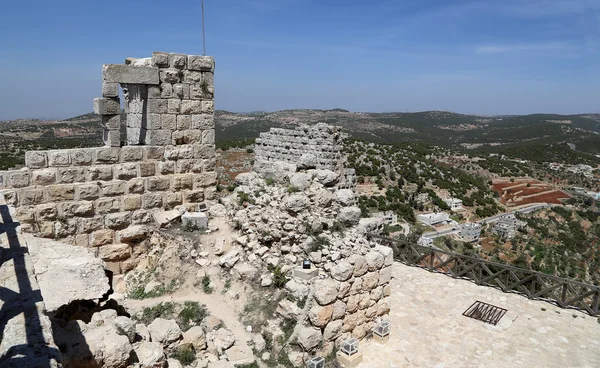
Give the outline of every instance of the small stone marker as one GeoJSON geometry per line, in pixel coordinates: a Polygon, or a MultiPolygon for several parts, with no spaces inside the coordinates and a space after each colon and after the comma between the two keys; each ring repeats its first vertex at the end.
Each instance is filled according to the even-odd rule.
{"type": "Polygon", "coordinates": [[[206,214],[202,212],[196,212],[192,213],[186,212],[181,217],[182,225],[184,229],[192,231],[195,230],[208,230],[208,218],[206,214]]]}

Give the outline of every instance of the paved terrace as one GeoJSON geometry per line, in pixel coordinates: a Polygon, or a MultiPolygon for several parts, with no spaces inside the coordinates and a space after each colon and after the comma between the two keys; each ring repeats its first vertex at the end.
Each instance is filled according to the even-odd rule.
{"type": "Polygon", "coordinates": [[[360,350],[364,352],[364,361],[359,368],[382,367],[584,367],[600,367],[600,324],[597,318],[575,310],[563,309],[542,301],[532,301],[520,295],[505,293],[490,287],[480,287],[469,281],[453,279],[445,275],[432,273],[419,268],[406,266],[397,262],[393,266],[391,323],[392,329],[389,342],[384,346],[373,342],[361,343],[360,350]],[[464,312],[476,299],[508,310],[498,325],[494,326],[463,316],[464,312]]]}

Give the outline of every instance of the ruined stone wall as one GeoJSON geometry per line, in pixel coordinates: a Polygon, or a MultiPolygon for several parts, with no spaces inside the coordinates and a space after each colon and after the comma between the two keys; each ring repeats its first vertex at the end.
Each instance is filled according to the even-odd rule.
{"type": "Polygon", "coordinates": [[[255,140],[255,162],[254,171],[259,172],[265,172],[275,161],[280,161],[295,165],[299,168],[307,169],[311,168],[332,170],[340,175],[339,188],[353,188],[356,183],[354,170],[345,168],[346,158],[343,152],[343,140],[345,136],[341,131],[341,127],[331,126],[323,123],[319,123],[313,126],[303,126],[293,129],[271,128],[269,132],[260,133],[260,137],[255,140]]]}
{"type": "Polygon", "coordinates": [[[161,53],[155,52],[150,59],[127,59],[127,65],[103,65],[102,98],[94,99],[94,109],[101,117],[105,147],[26,152],[25,168],[18,170],[0,171],[0,193],[14,212],[23,229],[42,237],[58,239],[74,245],[97,247],[97,255],[109,263],[107,267],[116,272],[124,272],[133,265],[124,262],[132,255],[131,241],[145,231],[138,226],[158,224],[157,216],[171,210],[192,212],[197,210],[197,204],[214,197],[216,188],[214,125],[214,61],[212,57],[161,53]],[[127,140],[121,143],[119,84],[124,88],[127,140]]]}

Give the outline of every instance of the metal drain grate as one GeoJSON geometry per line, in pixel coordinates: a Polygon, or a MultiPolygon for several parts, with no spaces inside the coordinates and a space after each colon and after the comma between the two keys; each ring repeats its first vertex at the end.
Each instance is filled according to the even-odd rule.
{"type": "Polygon", "coordinates": [[[479,320],[489,324],[496,325],[501,319],[507,311],[506,309],[491,305],[480,301],[477,301],[471,305],[462,315],[479,320]]]}

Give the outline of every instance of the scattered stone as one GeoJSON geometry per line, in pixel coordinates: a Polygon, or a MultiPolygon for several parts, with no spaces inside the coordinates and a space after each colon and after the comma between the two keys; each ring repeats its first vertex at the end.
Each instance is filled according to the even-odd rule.
{"type": "Polygon", "coordinates": [[[188,231],[204,230],[208,229],[208,219],[207,215],[203,212],[195,212],[191,213],[187,212],[181,215],[182,228],[188,231]]]}
{"type": "Polygon", "coordinates": [[[161,318],[156,318],[148,327],[148,328],[152,341],[161,343],[164,345],[166,345],[177,340],[181,338],[182,333],[180,328],[175,320],[168,320],[161,318]]]}

